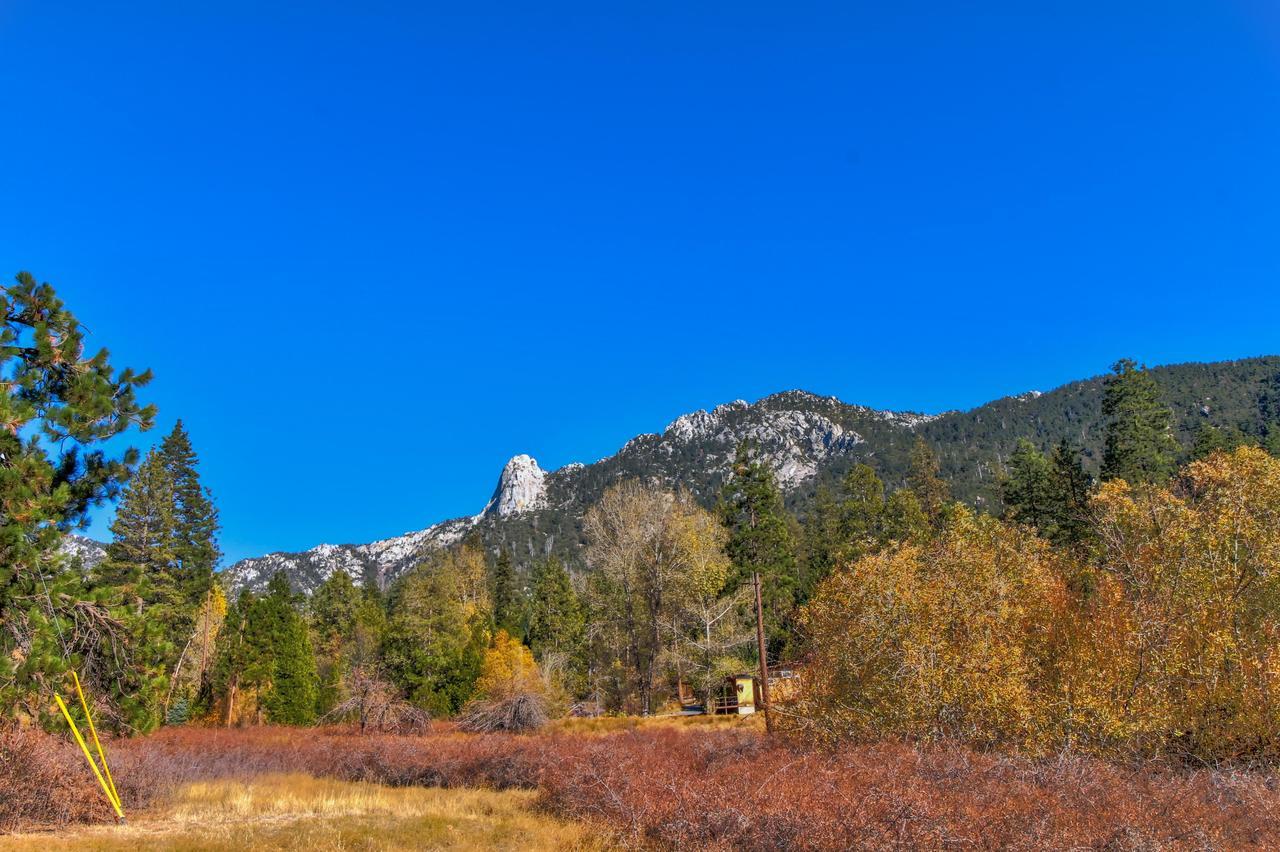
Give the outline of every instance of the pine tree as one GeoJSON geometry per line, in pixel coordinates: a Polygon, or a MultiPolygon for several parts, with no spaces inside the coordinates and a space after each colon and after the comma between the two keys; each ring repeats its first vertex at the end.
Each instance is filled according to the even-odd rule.
{"type": "Polygon", "coordinates": [[[1196,431],[1190,456],[1191,460],[1199,460],[1204,459],[1216,452],[1232,452],[1242,446],[1258,446],[1258,440],[1235,426],[1220,428],[1204,422],[1196,431]]]}
{"type": "Polygon", "coordinates": [[[1053,499],[1053,467],[1049,459],[1028,440],[1020,439],[1009,459],[1007,475],[1002,484],[1002,494],[1005,507],[1005,517],[1010,520],[1036,527],[1042,534],[1050,530],[1055,521],[1053,499]]]}
{"type": "Polygon", "coordinates": [[[178,420],[173,430],[162,442],[160,452],[173,483],[175,554],[177,573],[186,598],[196,608],[214,582],[214,572],[221,556],[217,541],[219,526],[218,513],[209,490],[201,485],[198,470],[198,459],[182,421],[178,420]]]}
{"type": "Polygon", "coordinates": [[[1273,456],[1280,457],[1280,372],[1277,372],[1267,383],[1259,398],[1259,412],[1262,424],[1262,435],[1261,446],[1273,456]]]}
{"type": "Polygon", "coordinates": [[[802,524],[799,546],[799,585],[797,597],[799,603],[806,602],[820,583],[841,562],[845,541],[845,534],[842,528],[841,506],[830,489],[821,484],[817,489],[802,524]]]}
{"type": "Polygon", "coordinates": [[[868,464],[855,464],[842,480],[840,501],[822,485],[818,489],[802,530],[801,547],[803,557],[800,602],[806,601],[818,584],[838,565],[849,565],[884,546],[888,541],[884,482],[868,464]]]}
{"type": "Polygon", "coordinates": [[[0,614],[22,612],[22,618],[9,618],[0,634],[0,714],[52,721],[47,687],[62,684],[68,665],[79,665],[88,688],[102,690],[116,670],[111,649],[114,627],[96,593],[86,587],[81,573],[56,554],[64,533],[82,524],[90,507],[116,496],[139,457],[131,448],[113,457],[101,444],[136,425],[145,431],[154,421],[155,407],[140,405],[135,392],[150,380],[151,372],[113,371],[106,349],[86,358],[84,331],[48,284],[40,284],[24,271],[0,295],[0,507],[0,614]]]}
{"type": "Polygon", "coordinates": [[[241,592],[228,609],[217,639],[215,658],[211,674],[211,689],[213,700],[220,705],[221,722],[228,727],[243,717],[243,694],[248,686],[257,686],[257,681],[266,677],[257,675],[262,663],[261,656],[251,643],[249,633],[249,617],[257,601],[251,591],[241,592]]]}
{"type": "Polygon", "coordinates": [[[1002,485],[1007,519],[1034,526],[1042,537],[1059,546],[1083,544],[1087,539],[1089,528],[1088,505],[1092,484],[1081,463],[1079,454],[1065,439],[1046,457],[1028,441],[1022,439],[1010,459],[1008,476],[1002,485]]]}
{"type": "Polygon", "coordinates": [[[158,453],[153,450],[147,455],[126,487],[111,527],[114,539],[107,547],[107,558],[99,567],[97,578],[101,584],[112,586],[128,599],[130,607],[141,614],[143,606],[161,604],[171,609],[179,603],[175,573],[176,559],[173,483],[158,453]]]}
{"type": "Polygon", "coordinates": [[[153,450],[146,457],[125,489],[111,528],[115,539],[107,547],[107,557],[95,573],[94,582],[116,606],[117,615],[130,640],[123,647],[125,665],[111,686],[125,724],[146,732],[165,720],[171,677],[188,636],[185,627],[189,620],[174,574],[175,562],[172,482],[158,453],[153,450]]]}
{"type": "Polygon", "coordinates": [[[1102,471],[1103,479],[1123,479],[1132,484],[1150,484],[1164,482],[1173,473],[1180,449],[1172,433],[1172,411],[1162,403],[1160,387],[1146,369],[1127,359],[1122,359],[1112,366],[1113,374],[1106,379],[1103,403],[1103,413],[1107,421],[1102,471]]]}
{"type": "Polygon", "coordinates": [[[383,657],[388,675],[412,702],[435,715],[446,716],[456,712],[471,698],[485,650],[489,643],[488,628],[492,615],[488,607],[474,601],[475,570],[472,556],[444,552],[434,554],[398,581],[391,594],[389,613],[383,647],[383,657]]]}
{"type": "Polygon", "coordinates": [[[790,637],[791,619],[796,602],[799,585],[795,554],[796,550],[789,517],[784,509],[781,495],[772,472],[765,464],[753,458],[749,447],[745,444],[739,446],[732,468],[732,475],[721,493],[720,515],[730,534],[725,550],[736,569],[729,579],[727,589],[745,585],[757,571],[761,575],[762,593],[770,650],[780,651],[790,637]]]}
{"type": "Polygon", "coordinates": [[[1053,526],[1048,535],[1049,541],[1060,546],[1079,546],[1088,543],[1092,536],[1092,520],[1090,516],[1090,501],[1094,485],[1093,480],[1085,470],[1079,450],[1064,438],[1054,449],[1050,457],[1051,471],[1051,496],[1053,508],[1053,526]]]}
{"type": "Polygon", "coordinates": [[[345,570],[336,570],[313,594],[309,602],[319,684],[317,711],[322,716],[343,700],[343,685],[351,667],[351,646],[354,642],[363,596],[345,570]]]}
{"type": "Polygon", "coordinates": [[[492,599],[494,620],[496,629],[505,630],[510,636],[518,640],[524,638],[525,607],[516,572],[509,551],[504,547],[500,549],[494,567],[492,577],[492,599]]]}
{"type": "Polygon", "coordinates": [[[274,724],[309,725],[316,720],[318,681],[314,657],[305,622],[297,610],[294,597],[283,572],[277,572],[269,582],[266,596],[255,602],[249,618],[250,641],[271,661],[270,681],[261,699],[267,720],[274,724]]]}
{"type": "Polygon", "coordinates": [[[910,467],[907,480],[908,488],[915,496],[930,525],[936,530],[943,523],[945,510],[951,499],[950,485],[940,475],[940,463],[934,450],[921,436],[917,437],[910,454],[910,467]]]}
{"type": "Polygon", "coordinates": [[[529,647],[540,661],[552,654],[561,654],[565,659],[575,680],[582,675],[585,666],[584,654],[585,622],[583,608],[566,569],[558,559],[552,557],[534,564],[532,580],[532,591],[529,610],[529,647]]]}
{"type": "Polygon", "coordinates": [[[868,464],[856,464],[842,480],[843,501],[841,507],[842,533],[846,543],[845,561],[855,561],[883,542],[883,532],[885,505],[885,490],[883,481],[868,464]]]}
{"type": "Polygon", "coordinates": [[[920,544],[928,540],[932,532],[929,520],[915,493],[908,489],[901,489],[892,493],[886,501],[884,516],[883,539],[888,542],[904,543],[909,542],[920,544]]]}

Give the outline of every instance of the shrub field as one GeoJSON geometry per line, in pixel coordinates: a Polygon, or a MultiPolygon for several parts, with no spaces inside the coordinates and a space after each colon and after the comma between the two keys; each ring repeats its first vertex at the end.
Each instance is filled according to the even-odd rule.
{"type": "MultiPolygon", "coordinates": [[[[922,748],[892,742],[820,752],[769,741],[753,727],[645,725],[615,732],[579,732],[569,728],[538,735],[476,735],[439,724],[426,736],[358,735],[345,730],[175,728],[109,745],[113,768],[127,811],[160,808],[184,785],[291,773],[392,786],[536,790],[536,805],[552,815],[593,822],[627,846],[775,849],[953,849],[1223,849],[1280,847],[1280,775],[1152,764],[1119,765],[1081,757],[1034,760],[985,754],[946,744],[922,748]]],[[[10,729],[0,741],[0,830],[110,821],[110,814],[75,748],[49,735],[10,729]]]]}

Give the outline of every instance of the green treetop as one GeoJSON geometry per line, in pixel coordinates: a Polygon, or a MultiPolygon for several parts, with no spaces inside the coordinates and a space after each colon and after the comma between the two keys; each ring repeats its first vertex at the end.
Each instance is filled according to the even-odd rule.
{"type": "Polygon", "coordinates": [[[492,575],[492,590],[491,594],[495,626],[518,640],[525,636],[525,604],[516,573],[509,551],[503,546],[496,559],[492,575]]]}
{"type": "Polygon", "coordinates": [[[214,581],[214,572],[222,554],[217,543],[219,517],[209,489],[202,486],[197,468],[199,461],[182,421],[178,420],[170,434],[162,441],[160,452],[173,484],[174,508],[174,554],[179,577],[185,594],[192,603],[201,600],[214,581]]]}
{"type": "Polygon", "coordinates": [[[585,622],[583,609],[568,572],[559,560],[552,557],[534,564],[532,580],[532,590],[529,609],[529,648],[541,660],[554,653],[562,654],[573,673],[580,673],[584,650],[585,622]]]}
{"type": "Polygon", "coordinates": [[[1122,359],[1113,366],[1113,373],[1106,380],[1102,409],[1107,421],[1102,470],[1103,479],[1123,479],[1132,484],[1148,484],[1164,482],[1174,472],[1180,449],[1172,433],[1172,412],[1162,401],[1160,386],[1145,368],[1128,359],[1122,359]]]}
{"type": "Polygon", "coordinates": [[[788,637],[790,620],[799,589],[795,544],[789,515],[785,511],[780,491],[770,467],[753,457],[749,446],[740,445],[732,467],[732,474],[721,494],[720,515],[730,535],[725,550],[735,568],[725,588],[736,588],[750,581],[756,571],[761,575],[766,628],[771,648],[778,650],[788,637]]]}
{"type": "Polygon", "coordinates": [[[135,392],[149,381],[151,372],[113,371],[106,349],[86,357],[84,331],[51,288],[24,272],[0,291],[0,507],[0,614],[22,613],[21,618],[8,618],[0,636],[0,714],[50,719],[47,685],[62,678],[69,654],[73,662],[86,656],[106,657],[114,624],[92,599],[78,571],[64,570],[56,551],[64,533],[84,523],[88,509],[117,495],[139,455],[132,449],[111,456],[99,445],[133,427],[151,428],[156,409],[139,404],[135,392]],[[60,637],[56,616],[65,629],[60,637]]]}

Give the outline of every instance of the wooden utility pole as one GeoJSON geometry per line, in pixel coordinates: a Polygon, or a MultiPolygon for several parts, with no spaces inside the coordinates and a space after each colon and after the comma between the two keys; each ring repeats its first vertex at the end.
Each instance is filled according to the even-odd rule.
{"type": "Polygon", "coordinates": [[[761,580],[759,572],[753,572],[753,580],[756,608],[756,619],[760,680],[760,697],[768,734],[773,734],[773,725],[769,698],[768,669],[763,617],[761,585],[761,580]]]}

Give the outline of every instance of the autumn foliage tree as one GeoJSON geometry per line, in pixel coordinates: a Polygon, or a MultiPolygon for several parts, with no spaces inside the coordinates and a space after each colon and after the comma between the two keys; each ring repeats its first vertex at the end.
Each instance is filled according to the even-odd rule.
{"type": "Polygon", "coordinates": [[[956,510],[934,543],[891,548],[838,571],[821,586],[802,616],[812,658],[805,672],[805,693],[790,712],[796,727],[822,741],[902,736],[919,739],[955,738],[984,746],[1013,747],[1039,754],[1071,749],[1107,754],[1173,754],[1204,761],[1275,761],[1280,751],[1280,461],[1253,447],[1191,463],[1169,487],[1133,486],[1123,480],[1107,481],[1092,500],[1096,553],[1090,558],[1073,548],[1056,549],[1027,528],[956,510]]]}

